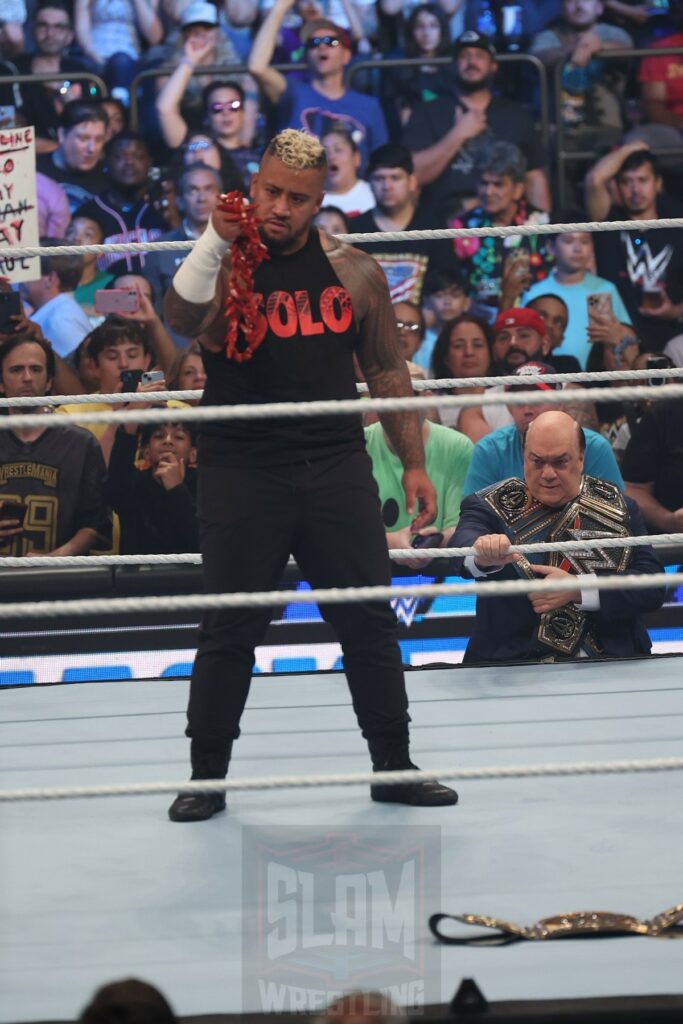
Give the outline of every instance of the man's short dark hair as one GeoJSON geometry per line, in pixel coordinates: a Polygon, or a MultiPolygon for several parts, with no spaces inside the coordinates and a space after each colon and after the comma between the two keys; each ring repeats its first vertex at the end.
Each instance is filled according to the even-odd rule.
{"type": "Polygon", "coordinates": [[[527,302],[525,308],[534,308],[534,303],[544,299],[551,299],[558,302],[563,306],[568,318],[569,316],[569,308],[565,300],[557,294],[550,292],[537,295],[527,302]]]}
{"type": "Polygon", "coordinates": [[[66,134],[80,124],[88,122],[99,122],[106,127],[108,126],[108,118],[106,113],[98,103],[81,100],[74,100],[65,105],[61,117],[60,126],[66,134]]]}
{"type": "Polygon", "coordinates": [[[88,345],[88,354],[96,363],[101,353],[107,348],[118,345],[126,341],[141,346],[147,355],[151,355],[151,349],[146,329],[139,322],[114,315],[106,318],[104,322],[92,331],[88,345]]]}
{"type": "Polygon", "coordinates": [[[213,176],[219,189],[219,193],[223,191],[221,172],[205,164],[197,161],[184,168],[183,172],[178,180],[177,187],[178,195],[184,196],[187,188],[188,178],[193,174],[199,171],[208,172],[213,176]]]}
{"type": "Polygon", "coordinates": [[[53,380],[56,372],[56,363],[54,351],[49,343],[42,339],[36,338],[28,334],[20,334],[12,335],[0,344],[0,375],[4,367],[4,362],[17,347],[24,344],[34,344],[40,347],[45,354],[47,375],[50,380],[53,380]]]}
{"type": "Polygon", "coordinates": [[[107,144],[105,150],[106,157],[110,158],[112,154],[121,144],[136,143],[143,147],[150,160],[152,160],[152,155],[149,143],[143,135],[137,132],[126,129],[112,137],[107,144]]]}
{"type": "Polygon", "coordinates": [[[437,268],[428,271],[425,277],[423,287],[423,297],[427,297],[439,292],[444,291],[449,288],[456,287],[467,293],[468,278],[462,266],[454,266],[450,268],[437,268]]]}
{"type": "MultiPolygon", "coordinates": [[[[55,273],[59,281],[59,289],[63,292],[70,292],[75,290],[79,283],[83,272],[84,260],[81,254],[65,255],[53,255],[45,253],[40,256],[40,274],[44,276],[51,273],[55,273]]],[[[61,246],[70,244],[67,240],[49,237],[41,237],[40,241],[41,247],[61,246]]]]}
{"type": "MultiPolygon", "coordinates": [[[[156,430],[160,427],[172,426],[182,429],[187,433],[192,445],[195,446],[197,438],[197,430],[195,425],[190,422],[175,422],[171,418],[166,422],[146,423],[140,426],[138,433],[139,446],[143,446],[148,444],[156,430]]],[[[168,410],[171,414],[173,410],[168,410]]]]}
{"type": "Polygon", "coordinates": [[[658,178],[661,177],[661,171],[659,163],[656,156],[648,149],[643,148],[631,153],[625,158],[616,174],[617,180],[623,174],[627,172],[637,170],[646,165],[650,165],[654,176],[658,178]]]}
{"type": "Polygon", "coordinates": [[[245,101],[245,92],[241,84],[233,80],[221,81],[211,81],[202,91],[202,105],[204,110],[208,113],[208,109],[212,94],[219,90],[228,88],[236,92],[243,105],[245,101]]]}
{"type": "Polygon", "coordinates": [[[403,170],[408,174],[414,174],[414,165],[411,153],[406,147],[395,143],[387,143],[376,148],[370,153],[366,173],[368,178],[377,170],[381,168],[393,169],[398,168],[403,170]]]}
{"type": "Polygon", "coordinates": [[[60,0],[54,0],[51,3],[50,0],[41,0],[41,2],[36,6],[33,17],[33,24],[36,21],[40,12],[46,9],[53,9],[58,11],[67,16],[70,26],[73,22],[71,8],[60,0]]]}

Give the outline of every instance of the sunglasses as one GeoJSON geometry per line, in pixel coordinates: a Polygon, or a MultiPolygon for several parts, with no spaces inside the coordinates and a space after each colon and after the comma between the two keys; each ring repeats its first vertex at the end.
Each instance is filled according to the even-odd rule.
{"type": "Polygon", "coordinates": [[[198,140],[193,142],[189,143],[185,146],[185,150],[191,153],[206,150],[212,148],[212,143],[206,140],[198,140]]]}
{"type": "Polygon", "coordinates": [[[324,36],[314,36],[310,38],[306,44],[306,49],[316,49],[323,45],[335,48],[343,44],[340,38],[335,36],[326,35],[324,36]]]}
{"type": "Polygon", "coordinates": [[[209,109],[212,114],[219,114],[225,111],[238,111],[242,109],[243,105],[242,100],[236,99],[231,101],[219,102],[218,101],[210,103],[209,109]]]}
{"type": "Polygon", "coordinates": [[[414,333],[420,331],[421,327],[419,323],[406,323],[402,321],[396,321],[396,325],[399,330],[407,330],[414,333]]]}

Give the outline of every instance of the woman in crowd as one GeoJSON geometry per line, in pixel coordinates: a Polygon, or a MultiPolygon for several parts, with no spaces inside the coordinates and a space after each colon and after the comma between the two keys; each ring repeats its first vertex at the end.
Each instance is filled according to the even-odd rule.
{"type": "MultiPolygon", "coordinates": [[[[188,348],[178,353],[168,372],[168,387],[170,391],[199,390],[203,389],[206,381],[206,376],[200,347],[197,342],[192,342],[188,348]]],[[[199,405],[199,399],[194,400],[184,400],[191,405],[199,405]]]]}
{"type": "MultiPolygon", "coordinates": [[[[488,375],[492,361],[492,337],[490,327],[485,320],[472,314],[465,313],[446,323],[437,337],[432,356],[432,376],[436,379],[478,377],[488,375]]],[[[459,407],[451,408],[439,409],[442,424],[458,429],[458,421],[463,410],[459,407]]],[[[463,386],[447,390],[447,394],[482,394],[486,389],[482,386],[463,386]]],[[[474,443],[480,437],[469,437],[474,443]]]]}
{"type": "Polygon", "coordinates": [[[407,123],[414,105],[419,102],[432,100],[442,95],[455,95],[455,85],[452,65],[435,65],[426,62],[431,58],[447,56],[450,52],[451,42],[449,19],[442,7],[435,3],[420,3],[412,9],[406,23],[406,43],[404,48],[390,53],[390,57],[424,58],[425,63],[415,66],[388,69],[383,75],[383,93],[385,100],[385,111],[391,132],[407,123]]]}

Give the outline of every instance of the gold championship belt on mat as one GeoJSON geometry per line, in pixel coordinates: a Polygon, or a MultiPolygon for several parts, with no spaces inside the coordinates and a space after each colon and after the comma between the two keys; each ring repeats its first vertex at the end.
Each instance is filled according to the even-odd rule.
{"type": "Polygon", "coordinates": [[[592,937],[621,937],[631,935],[659,938],[683,938],[683,903],[679,903],[649,920],[640,920],[630,915],[601,911],[587,911],[562,914],[542,919],[529,926],[520,925],[487,915],[465,914],[460,915],[434,914],[429,918],[429,927],[435,937],[444,944],[459,945],[490,946],[506,945],[525,940],[536,941],[567,938],[592,937]],[[495,933],[490,935],[464,936],[449,935],[439,930],[442,921],[453,921],[470,926],[487,929],[495,933]]]}
{"type": "MultiPolygon", "coordinates": [[[[622,492],[613,483],[585,475],[578,495],[559,510],[542,504],[530,494],[526,483],[518,478],[510,478],[478,493],[501,519],[512,544],[562,541],[630,536],[628,509],[622,492]]],[[[581,647],[594,656],[603,652],[592,634],[589,617],[573,603],[540,615],[535,637],[537,652],[573,656],[581,647]]],[[[632,560],[633,548],[599,549],[549,554],[547,564],[577,575],[600,572],[623,573],[632,560]]],[[[523,577],[537,579],[528,559],[522,555],[514,567],[523,577]]]]}

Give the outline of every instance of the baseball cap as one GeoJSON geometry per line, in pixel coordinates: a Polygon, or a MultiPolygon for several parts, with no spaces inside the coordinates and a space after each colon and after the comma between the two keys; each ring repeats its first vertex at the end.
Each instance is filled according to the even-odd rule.
{"type": "Polygon", "coordinates": [[[562,386],[558,383],[544,382],[539,380],[527,381],[522,380],[526,377],[536,378],[540,375],[556,373],[555,368],[550,364],[538,361],[528,361],[515,369],[514,376],[522,378],[519,385],[506,385],[506,390],[514,389],[523,384],[542,390],[548,391],[553,390],[559,390],[562,386]]]}
{"type": "Polygon", "coordinates": [[[494,335],[506,328],[513,327],[528,327],[538,332],[542,337],[546,337],[546,326],[545,322],[538,312],[533,309],[524,307],[516,307],[500,312],[493,326],[494,335]]]}
{"type": "Polygon", "coordinates": [[[343,46],[347,49],[351,50],[352,46],[350,37],[347,31],[328,19],[324,18],[319,18],[305,24],[300,31],[300,36],[301,40],[304,45],[314,36],[324,33],[332,32],[340,38],[343,46]]]}
{"type": "Polygon", "coordinates": [[[186,28],[192,25],[199,24],[203,24],[211,26],[217,26],[219,21],[217,8],[211,3],[206,0],[197,0],[188,6],[182,14],[180,22],[181,28],[186,28]]]}
{"type": "Polygon", "coordinates": [[[474,30],[466,30],[453,42],[453,55],[457,56],[461,49],[468,47],[482,49],[495,59],[497,55],[496,50],[489,38],[474,30]]]}

